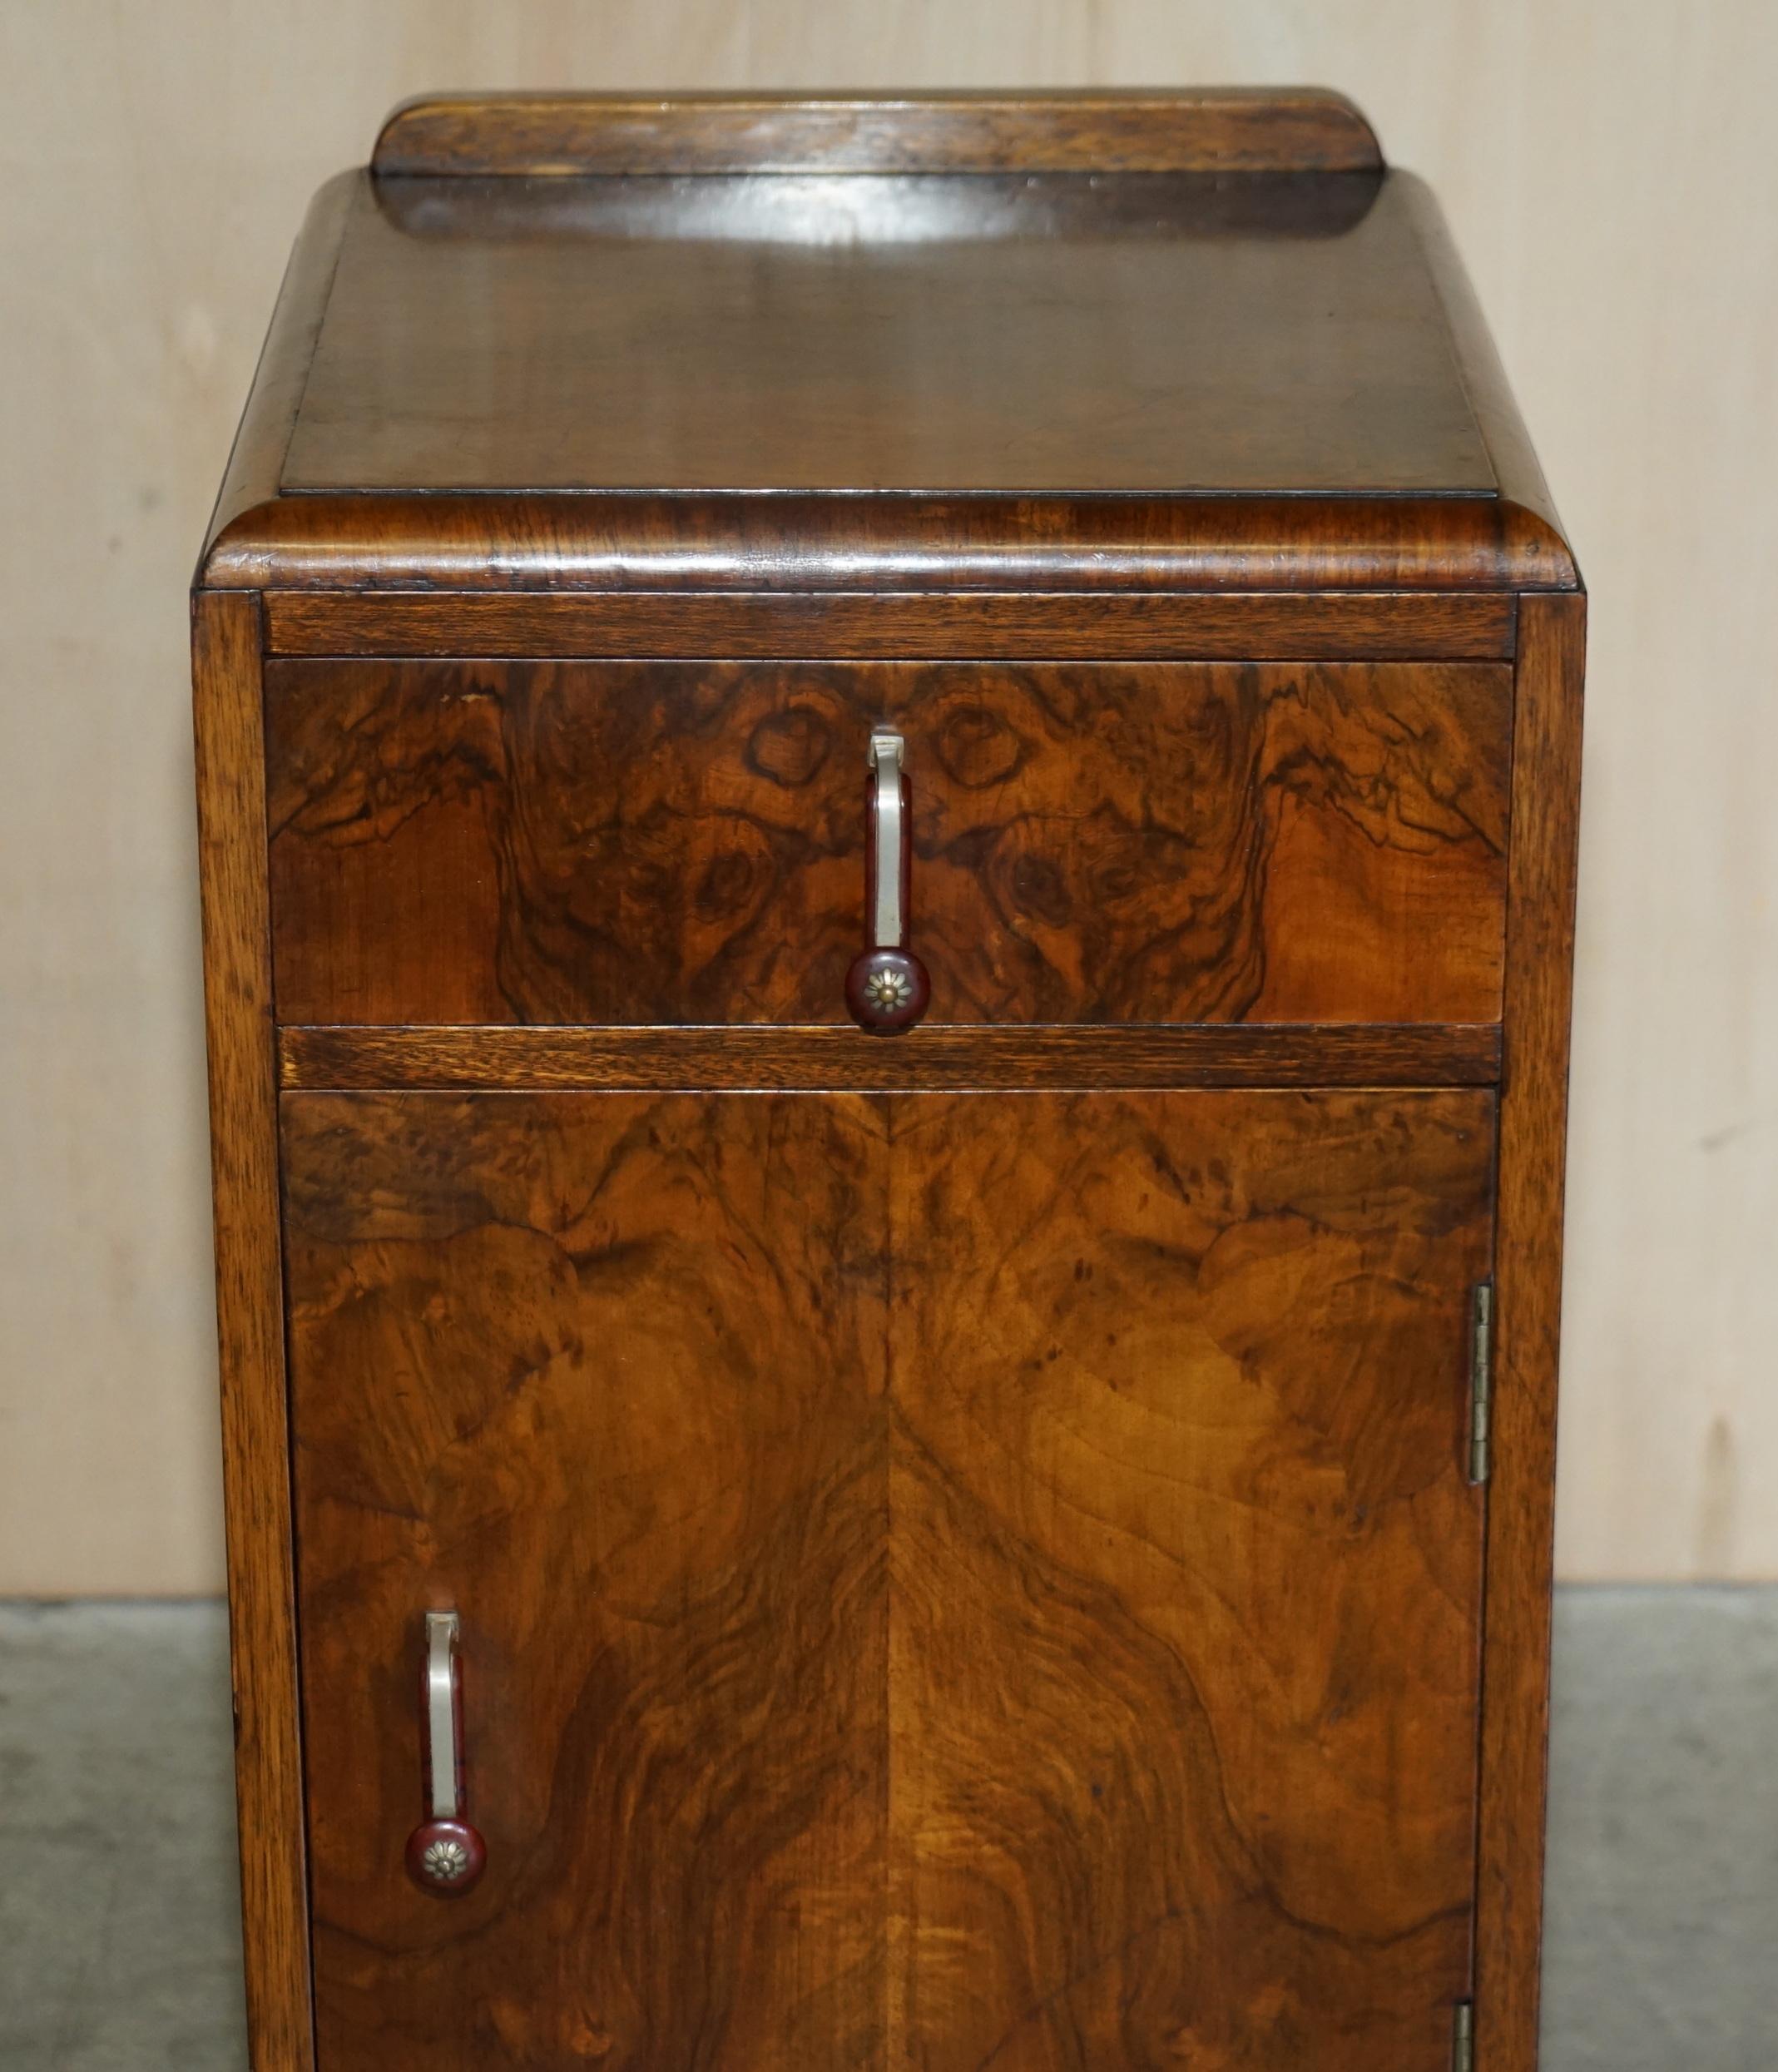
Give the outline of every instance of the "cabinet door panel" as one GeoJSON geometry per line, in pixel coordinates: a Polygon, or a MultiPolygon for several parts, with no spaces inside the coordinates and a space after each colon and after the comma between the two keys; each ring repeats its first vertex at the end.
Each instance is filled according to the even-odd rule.
{"type": "Polygon", "coordinates": [[[884,1441],[881,1116],[844,1100],[314,1095],[285,1099],[291,1356],[319,2062],[324,2072],[448,2072],[591,2064],[634,2072],[770,2065],[817,2072],[879,2065],[884,2028],[885,1445],[884,1441]],[[468,1814],[487,1840],[488,1869],[475,1891],[440,1901],[404,1874],[403,1843],[421,1813],[416,1649],[428,1609],[459,1612],[468,1814]]]}
{"type": "Polygon", "coordinates": [[[1493,1103],[1482,1093],[1198,1093],[1147,1095],[287,1095],[285,1106],[293,1416],[321,2072],[600,2064],[612,2072],[1132,2072],[1177,2064],[1236,2072],[1441,2072],[1468,1968],[1482,1499],[1463,1479],[1466,1293],[1488,1270],[1493,1103]],[[416,1656],[423,1613],[461,1615],[469,1811],[489,1847],[482,1885],[440,1901],[407,1881],[402,1844],[420,1812],[416,1656]]]}
{"type": "Polygon", "coordinates": [[[909,1952],[894,1975],[909,2063],[926,2072],[1106,2072],[1177,2065],[1223,2072],[1444,2072],[1454,2003],[1468,1992],[1483,1501],[1464,1475],[1467,1292],[1488,1271],[1493,1105],[1488,1094],[1253,1093],[922,1098],[898,1100],[892,1157],[891,1844],[909,1952]]]}

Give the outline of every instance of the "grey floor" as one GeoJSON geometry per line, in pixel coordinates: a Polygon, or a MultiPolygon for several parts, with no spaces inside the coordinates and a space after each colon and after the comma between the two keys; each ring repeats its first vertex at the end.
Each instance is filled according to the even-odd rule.
{"type": "MultiPolygon", "coordinates": [[[[1772,2072],[1778,2065],[1778,1590],[1568,1592],[1559,1606],[1544,2072],[1772,2072]]],[[[0,1606],[0,2072],[240,2072],[243,2065],[225,1633],[214,1606],[0,1606]]]]}

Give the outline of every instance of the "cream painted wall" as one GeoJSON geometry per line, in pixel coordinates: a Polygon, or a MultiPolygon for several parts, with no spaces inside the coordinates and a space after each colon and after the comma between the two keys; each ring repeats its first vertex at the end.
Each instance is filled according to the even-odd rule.
{"type": "Polygon", "coordinates": [[[183,589],[290,240],[313,186],[364,154],[388,105],[427,87],[1319,82],[1349,90],[1375,120],[1391,156],[1429,175],[1444,197],[1590,576],[1594,622],[1572,1152],[1560,1559],[1568,1577],[1778,1577],[1778,727],[1767,628],[1778,547],[1778,10],[1766,0],[797,0],[740,6],[709,0],[4,0],[0,22],[0,1594],[186,1593],[216,1588],[220,1561],[183,589]]]}

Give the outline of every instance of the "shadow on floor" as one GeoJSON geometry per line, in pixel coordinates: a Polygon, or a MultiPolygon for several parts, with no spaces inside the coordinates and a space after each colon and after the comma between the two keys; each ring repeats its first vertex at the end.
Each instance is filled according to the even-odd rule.
{"type": "MultiPolygon", "coordinates": [[[[244,2066],[225,1633],[220,1608],[208,1604],[0,1605],[0,2065],[7,2072],[241,2072],[244,2066]]],[[[1767,1977],[1778,1939],[1778,1775],[1771,1757],[1778,1718],[1778,1590],[1568,1590],[1559,1599],[1543,2072],[1771,2072],[1778,2065],[1778,2003],[1767,1977]]]]}

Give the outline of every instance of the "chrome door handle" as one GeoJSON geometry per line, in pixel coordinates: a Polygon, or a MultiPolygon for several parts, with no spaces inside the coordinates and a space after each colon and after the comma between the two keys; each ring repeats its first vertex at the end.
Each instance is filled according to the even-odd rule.
{"type": "Polygon", "coordinates": [[[485,1869],[486,1852],[482,1836],[464,1817],[459,1622],[455,1612],[433,1612],[425,1617],[425,1652],[421,1688],[423,1731],[423,1790],[427,1817],[409,1837],[405,1854],[408,1871],[422,1889],[439,1896],[454,1896],[472,1888],[485,1869]]]}
{"type": "Polygon", "coordinates": [[[889,1034],[908,1029],[920,1019],[930,999],[929,980],[924,966],[907,946],[911,873],[911,794],[905,771],[905,745],[901,735],[879,729],[870,736],[867,796],[866,948],[849,968],[845,984],[846,1004],[855,1021],[870,1034],[889,1034]]]}

